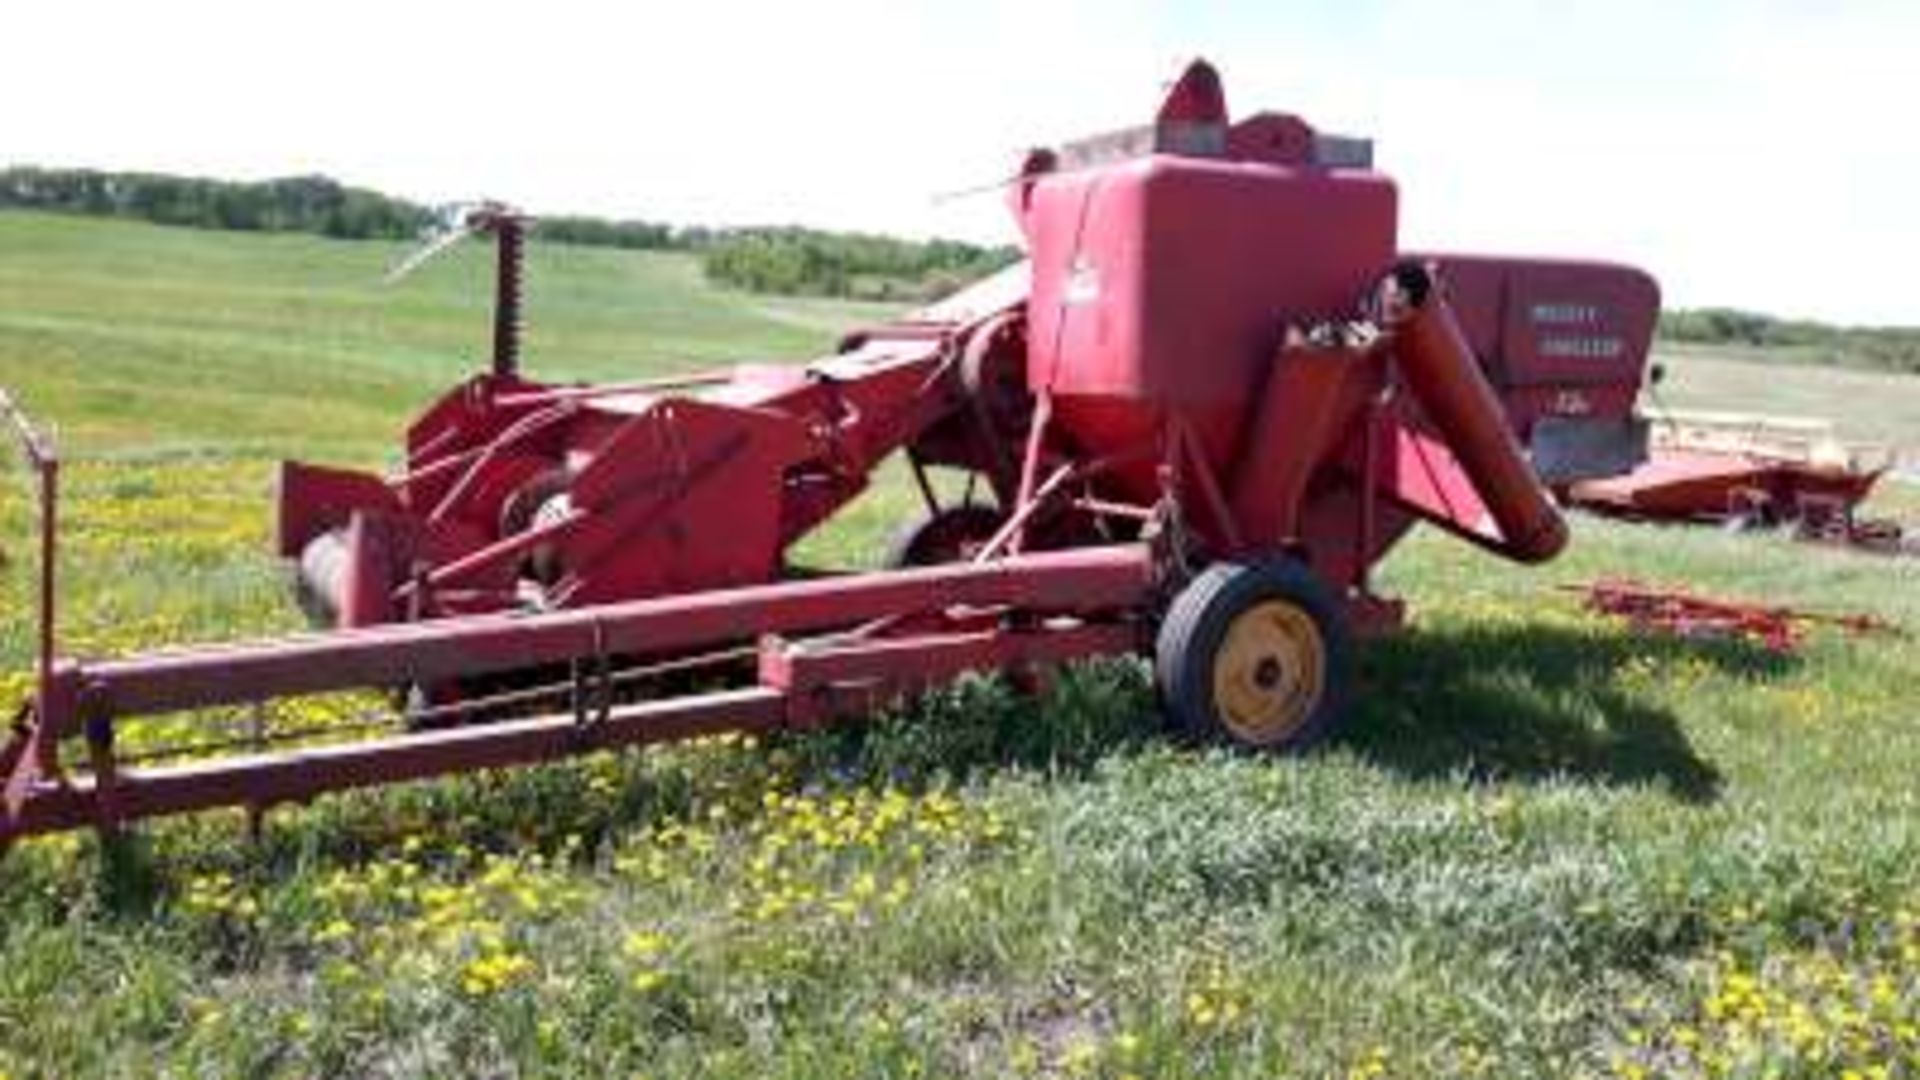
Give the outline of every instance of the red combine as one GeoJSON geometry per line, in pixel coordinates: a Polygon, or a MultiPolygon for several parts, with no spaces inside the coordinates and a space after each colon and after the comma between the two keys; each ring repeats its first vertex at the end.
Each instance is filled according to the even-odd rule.
{"type": "Polygon", "coordinates": [[[1351,637],[1395,624],[1400,608],[1369,591],[1368,569],[1422,520],[1521,562],[1553,558],[1568,535],[1544,485],[1619,473],[1644,458],[1645,429],[1632,417],[1658,304],[1655,283],[1638,269],[1588,263],[1406,253],[1396,243],[1396,186],[1371,166],[1371,146],[1272,112],[1230,121],[1216,74],[1197,62],[1172,89],[1154,124],[1030,155],[1008,198],[1027,239],[1029,260],[932,308],[847,336],[837,354],[799,367],[750,366],[687,380],[552,386],[521,374],[517,342],[521,222],[497,207],[472,222],[497,240],[501,273],[493,365],[430,406],[408,430],[405,469],[389,477],[288,462],[281,479],[279,543],[326,632],[104,660],[47,657],[41,687],[4,750],[0,838],[223,805],[264,806],[346,788],[525,763],[715,731],[796,729],[871,710],[969,670],[1018,670],[1095,655],[1151,654],[1168,712],[1186,729],[1258,748],[1295,749],[1328,732],[1347,702],[1351,637]],[[355,741],[251,748],[241,754],[135,767],[116,759],[114,725],[124,718],[361,687],[409,692],[390,729],[355,741]],[[927,510],[884,571],[826,576],[790,572],[784,553],[866,489],[877,465],[900,453],[921,482],[927,510]],[[924,469],[963,469],[989,497],[942,505],[924,469]],[[709,668],[699,692],[648,692],[663,675],[709,668]]]}

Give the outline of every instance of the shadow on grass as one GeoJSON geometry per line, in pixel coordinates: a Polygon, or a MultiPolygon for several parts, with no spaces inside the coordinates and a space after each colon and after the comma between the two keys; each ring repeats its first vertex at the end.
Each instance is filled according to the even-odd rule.
{"type": "Polygon", "coordinates": [[[1478,781],[1559,777],[1621,785],[1660,784],[1684,801],[1703,803],[1717,798],[1721,774],[1695,751],[1672,712],[1641,700],[1619,685],[1620,672],[1630,660],[1650,656],[1661,665],[1691,656],[1719,671],[1751,678],[1770,678],[1787,670],[1793,659],[1742,643],[1653,638],[1624,631],[1602,635],[1533,624],[1507,627],[1475,625],[1437,631],[1415,630],[1366,646],[1360,700],[1338,742],[1378,763],[1413,778],[1465,775],[1478,781]]]}

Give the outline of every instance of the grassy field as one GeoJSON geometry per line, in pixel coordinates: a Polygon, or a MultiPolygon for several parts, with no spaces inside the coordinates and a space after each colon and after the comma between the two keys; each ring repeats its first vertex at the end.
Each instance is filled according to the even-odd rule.
{"type": "Polygon", "coordinates": [[[1674,408],[1748,412],[1832,419],[1842,439],[1886,444],[1901,452],[1906,459],[1920,465],[1920,397],[1902,377],[1854,369],[1772,363],[1751,354],[1689,347],[1671,347],[1658,354],[1669,375],[1657,392],[1663,401],[1674,408]]]}
{"type": "MultiPolygon", "coordinates": [[[[235,814],[157,824],[109,860],[88,834],[31,842],[0,862],[0,1076],[1261,1076],[1920,1076],[1920,722],[1912,705],[1920,648],[1913,639],[1816,635],[1798,657],[1727,644],[1646,639],[1585,615],[1557,585],[1615,573],[1920,624],[1920,565],[1713,533],[1581,521],[1572,554],[1545,570],[1519,570],[1435,535],[1416,536],[1382,571],[1416,611],[1411,630],[1366,652],[1361,706],[1331,746],[1302,760],[1253,760],[1164,739],[1140,670],[1117,663],[1076,671],[1036,703],[979,681],[863,729],[770,741],[722,740],[278,810],[257,844],[235,814]]],[[[373,284],[394,248],[0,214],[0,380],[59,425],[74,466],[70,647],[88,654],[282,629],[296,621],[266,547],[271,459],[285,453],[382,463],[405,416],[485,351],[486,265],[476,249],[391,290],[373,284]]],[[[748,357],[805,356],[867,310],[714,293],[682,257],[538,249],[532,257],[530,367],[540,373],[646,375],[748,357]]],[[[1740,406],[1802,410],[1824,372],[1768,368],[1761,382],[1718,360],[1676,362],[1670,398],[1753,392],[1740,406]]],[[[24,693],[26,564],[0,563],[0,700],[24,693]]],[[[1920,384],[1885,376],[1842,394],[1898,438],[1920,402],[1920,384]]],[[[817,549],[852,561],[870,552],[904,500],[885,491],[817,549]]],[[[27,511],[11,485],[0,510],[0,546],[21,535],[27,511]]],[[[135,746],[178,733],[151,721],[126,733],[135,746]]],[[[293,702],[277,722],[339,707],[293,702]]]]}

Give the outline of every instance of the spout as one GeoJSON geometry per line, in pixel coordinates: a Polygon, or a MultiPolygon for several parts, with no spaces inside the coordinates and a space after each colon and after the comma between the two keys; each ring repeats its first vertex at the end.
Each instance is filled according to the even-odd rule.
{"type": "MultiPolygon", "coordinates": [[[[1395,356],[1406,385],[1457,461],[1496,525],[1500,537],[1487,541],[1495,549],[1521,562],[1534,563],[1550,560],[1566,546],[1569,536],[1566,524],[1526,458],[1499,401],[1476,360],[1431,269],[1406,262],[1395,268],[1386,284],[1386,322],[1393,335],[1395,356]]],[[[1471,530],[1473,522],[1455,522],[1471,530]]]]}

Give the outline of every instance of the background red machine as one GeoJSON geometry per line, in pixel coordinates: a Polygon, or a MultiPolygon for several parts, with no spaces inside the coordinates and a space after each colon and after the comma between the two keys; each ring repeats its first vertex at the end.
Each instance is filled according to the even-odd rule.
{"type": "Polygon", "coordinates": [[[1796,538],[1888,554],[1913,554],[1920,549],[1899,521],[1860,514],[1876,484],[1895,465],[1896,455],[1889,446],[1840,442],[1830,421],[1806,418],[1662,410],[1648,418],[1653,432],[1648,460],[1626,474],[1588,479],[1572,484],[1565,494],[1571,504],[1602,514],[1661,523],[1707,523],[1733,531],[1785,528],[1796,538]]]}
{"type": "Polygon", "coordinates": [[[796,728],[871,709],[968,669],[1013,669],[1093,655],[1150,652],[1169,714],[1189,730],[1263,748],[1298,748],[1328,731],[1347,700],[1352,633],[1391,626],[1400,610],[1368,589],[1368,569],[1421,520],[1519,561],[1551,559],[1568,533],[1544,486],[1626,471],[1645,456],[1645,430],[1632,418],[1659,300],[1651,278],[1625,266],[1407,253],[1397,247],[1397,194],[1364,141],[1319,133],[1297,117],[1263,112],[1232,123],[1214,70],[1197,62],[1171,91],[1154,124],[1032,154],[1007,196],[1028,241],[1029,260],[928,309],[848,336],[837,354],[808,364],[618,385],[551,385],[522,376],[518,361],[521,221],[498,206],[469,221],[498,243],[500,284],[492,367],[433,403],[408,430],[405,469],[389,477],[288,462],[282,473],[278,537],[311,609],[335,629],[315,636],[98,661],[51,658],[37,699],[0,758],[6,781],[0,843],[26,833],[220,805],[265,805],[331,790],[525,762],[715,730],[796,728]],[[117,763],[112,730],[118,718],[353,687],[418,688],[403,724],[375,738],[131,769],[117,763]],[[785,553],[865,489],[881,461],[903,451],[928,504],[882,572],[823,577],[792,572],[785,553]],[[645,693],[649,677],[706,664],[727,687],[668,697],[645,693]],[[979,497],[942,505],[925,470],[964,469],[979,497]]]}

